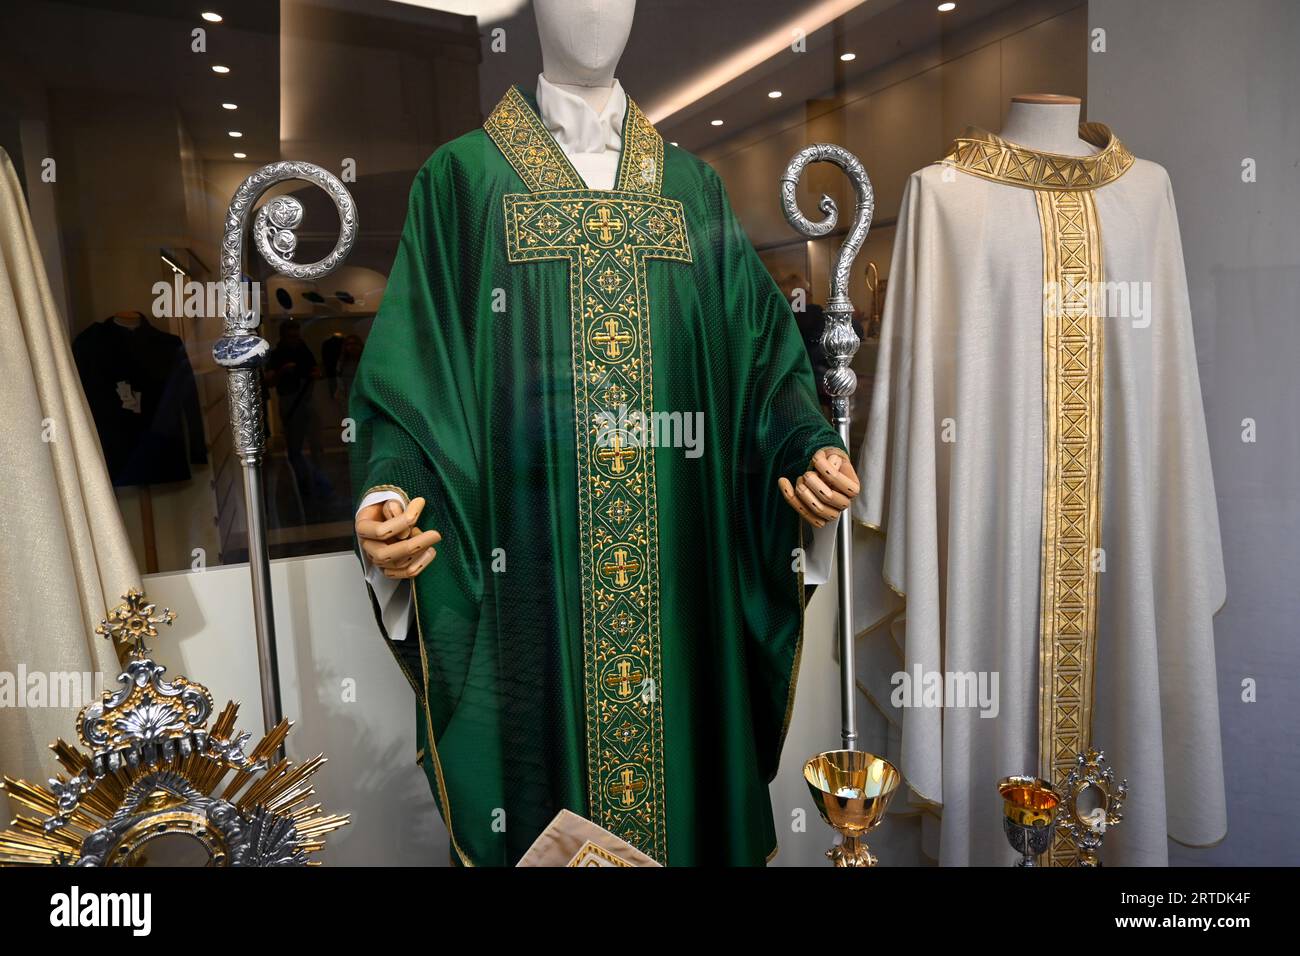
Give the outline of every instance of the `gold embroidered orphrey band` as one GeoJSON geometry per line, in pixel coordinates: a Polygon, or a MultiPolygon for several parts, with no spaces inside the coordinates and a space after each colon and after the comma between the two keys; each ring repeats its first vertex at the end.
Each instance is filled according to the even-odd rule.
{"type": "Polygon", "coordinates": [[[1099,123],[1084,123],[1079,126],[1079,138],[1101,149],[1096,155],[1078,157],[1034,151],[977,128],[969,128],[957,139],[941,162],[980,177],[1012,185],[1039,190],[1086,190],[1106,185],[1123,175],[1134,163],[1134,156],[1112,133],[1108,127],[1099,123]]]}
{"type": "MultiPolygon", "coordinates": [[[[1104,276],[1099,222],[1092,190],[1118,178],[1132,166],[1134,156],[1101,124],[1081,125],[1080,137],[1102,149],[1092,157],[1072,157],[1034,152],[977,129],[957,140],[944,162],[984,178],[1034,190],[1043,242],[1044,470],[1040,610],[1039,748],[1040,774],[1060,789],[1077,755],[1090,747],[1095,671],[1098,581],[1094,557],[1100,547],[1100,520],[1103,329],[1101,298],[1104,276]]],[[[1077,849],[1059,829],[1048,852],[1049,866],[1068,866],[1077,862],[1077,849]]]]}
{"type": "Polygon", "coordinates": [[[635,427],[653,412],[652,355],[646,260],[652,258],[692,262],[682,203],[659,196],[663,173],[663,139],[629,98],[616,189],[588,190],[525,98],[513,87],[491,114],[484,127],[531,191],[503,197],[508,261],[568,260],[569,273],[582,580],[584,678],[589,812],[593,821],[662,863],[667,863],[659,597],[658,534],[653,450],[639,440],[635,427]]]}

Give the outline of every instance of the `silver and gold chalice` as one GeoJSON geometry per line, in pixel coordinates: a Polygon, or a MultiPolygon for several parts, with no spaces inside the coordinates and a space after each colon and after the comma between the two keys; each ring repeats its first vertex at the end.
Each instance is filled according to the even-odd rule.
{"type": "Polygon", "coordinates": [[[1050,845],[1056,821],[1057,811],[1061,804],[1061,798],[1057,791],[1042,779],[1030,776],[1014,775],[999,781],[998,790],[1003,800],[1003,829],[1013,849],[1022,854],[1022,859],[1014,865],[1021,867],[1038,867],[1037,857],[1047,851],[1050,845]]]}
{"type": "Polygon", "coordinates": [[[826,823],[841,834],[843,841],[825,853],[836,867],[868,867],[877,865],[877,858],[870,852],[863,838],[881,822],[901,780],[900,772],[886,759],[862,751],[838,750],[821,753],[807,762],[804,769],[804,777],[820,813],[826,823]]]}

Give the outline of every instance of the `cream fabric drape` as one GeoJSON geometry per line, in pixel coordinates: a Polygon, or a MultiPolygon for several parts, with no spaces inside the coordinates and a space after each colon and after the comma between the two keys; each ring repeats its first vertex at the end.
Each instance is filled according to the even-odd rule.
{"type": "MultiPolygon", "coordinates": [[[[935,165],[911,175],[900,211],[867,437],[857,466],[865,489],[854,507],[857,528],[856,588],[860,686],[887,718],[894,756],[911,788],[910,801],[941,816],[936,857],[944,864],[1005,864],[1016,858],[1003,835],[996,781],[1007,774],[1038,772],[1039,610],[1044,469],[1042,239],[1034,192],[935,165]],[[915,669],[998,673],[997,717],[982,717],[977,708],[895,708],[890,701],[892,674],[915,669]]],[[[1101,544],[1107,561],[1099,583],[1093,742],[1131,786],[1123,823],[1106,836],[1102,857],[1107,864],[1162,865],[1167,862],[1166,834],[1186,844],[1210,844],[1224,837],[1227,824],[1211,619],[1226,597],[1218,521],[1178,227],[1169,178],[1160,166],[1139,160],[1122,177],[1095,190],[1106,283],[1128,285],[1149,315],[1106,317],[1102,379],[1101,544]]]]}
{"type": "MultiPolygon", "coordinates": [[[[67,330],[55,306],[20,184],[8,155],[0,149],[0,406],[3,416],[0,486],[8,491],[0,515],[0,664],[15,699],[0,707],[0,774],[43,780],[54,770],[48,746],[56,737],[73,738],[76,713],[89,700],[75,700],[67,692],[56,695],[65,706],[28,706],[27,686],[15,686],[20,670],[30,675],[102,673],[104,686],[111,687],[119,670],[117,656],[109,641],[93,634],[95,626],[130,586],[140,586],[139,576],[105,466],[100,445],[71,354],[67,330]]],[[[83,681],[68,683],[80,692],[83,681]]]]}

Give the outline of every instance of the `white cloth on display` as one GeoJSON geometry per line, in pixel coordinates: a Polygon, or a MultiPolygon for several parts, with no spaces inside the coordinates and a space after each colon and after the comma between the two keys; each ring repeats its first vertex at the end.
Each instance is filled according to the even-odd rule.
{"type": "MultiPolygon", "coordinates": [[[[627,107],[627,97],[619,82],[615,80],[608,101],[599,113],[580,97],[549,82],[539,74],[536,97],[542,120],[588,188],[608,190],[614,187],[622,144],[621,134],[627,107]]],[[[410,618],[411,590],[409,582],[387,578],[381,569],[367,561],[366,579],[373,589],[386,633],[394,640],[406,639],[410,618]]],[[[805,528],[805,541],[811,542],[805,554],[805,584],[813,585],[827,582],[832,558],[835,526],[833,522],[819,529],[805,528]]],[[[402,500],[398,493],[384,490],[371,492],[362,499],[358,510],[389,500],[402,500]]]]}
{"type": "MultiPolygon", "coordinates": [[[[1044,253],[1035,192],[936,163],[910,175],[899,212],[867,436],[857,464],[864,490],[854,505],[855,529],[855,588],[859,686],[887,718],[911,805],[940,814],[938,860],[945,865],[1003,865],[1017,858],[1002,832],[998,779],[1013,774],[1039,775],[1038,687],[1044,488],[1044,253]],[[895,707],[891,701],[895,673],[973,672],[999,675],[997,717],[981,717],[979,707],[895,707]]],[[[1178,225],[1171,185],[1163,167],[1138,159],[1122,176],[1094,189],[1106,289],[1126,288],[1146,314],[1103,319],[1100,518],[1104,568],[1099,577],[1092,742],[1129,787],[1122,824],[1106,832],[1101,856],[1108,865],[1166,865],[1168,836],[1190,845],[1212,845],[1227,833],[1212,621],[1226,596],[1217,511],[1178,225]]]]}
{"type": "MultiPolygon", "coordinates": [[[[97,699],[91,684],[66,678],[97,673],[110,688],[121,667],[110,639],[96,636],[93,629],[140,579],[70,347],[67,328],[54,300],[18,177],[7,153],[0,148],[0,364],[0,404],[6,415],[4,450],[0,457],[0,485],[18,492],[0,514],[0,772],[40,782],[48,778],[55,766],[47,748],[57,738],[70,738],[79,709],[97,699]]],[[[32,189],[50,188],[33,180],[32,189]]]]}

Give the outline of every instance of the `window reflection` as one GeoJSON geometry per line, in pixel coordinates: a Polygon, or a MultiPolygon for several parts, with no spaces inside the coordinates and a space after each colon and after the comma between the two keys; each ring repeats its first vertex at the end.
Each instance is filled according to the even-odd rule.
{"type": "MultiPolygon", "coordinates": [[[[396,3],[385,0],[228,0],[219,21],[202,21],[193,11],[131,0],[15,0],[0,16],[25,38],[1,69],[0,143],[17,159],[55,292],[74,338],[122,512],[143,571],[174,570],[247,560],[240,465],[231,451],[224,372],[210,357],[222,329],[217,291],[224,212],[239,183],[259,166],[285,157],[315,163],[341,177],[359,208],[360,234],[343,270],[314,284],[276,276],[254,255],[244,264],[250,301],[272,350],[264,379],[268,537],[273,558],[350,549],[354,499],[348,472],[347,395],[394,258],[414,174],[439,145],[476,127],[510,82],[532,91],[541,62],[531,10],[526,3],[396,3]],[[68,37],[80,38],[84,57],[65,56],[68,37]]],[[[816,139],[842,143],[864,160],[877,188],[876,220],[849,286],[863,343],[853,363],[860,379],[852,410],[855,443],[866,427],[881,298],[887,282],[898,203],[907,173],[934,159],[967,122],[998,128],[1008,89],[1022,87],[1085,94],[1086,8],[1028,0],[967,0],[957,18],[941,17],[924,4],[788,3],[753,0],[739,19],[732,4],[642,8],[619,70],[623,85],[654,119],[665,139],[699,155],[716,169],[771,276],[791,298],[812,365],[821,373],[820,326],[830,264],[843,232],[809,243],[788,229],[776,200],[776,178],[796,149],[816,139]],[[790,25],[807,27],[806,43],[794,50],[790,25]]],[[[285,184],[305,208],[296,257],[315,262],[333,246],[337,217],[326,195],[311,187],[285,184]]],[[[804,209],[825,191],[850,208],[846,184],[838,171],[814,167],[805,178],[804,209]]]]}

